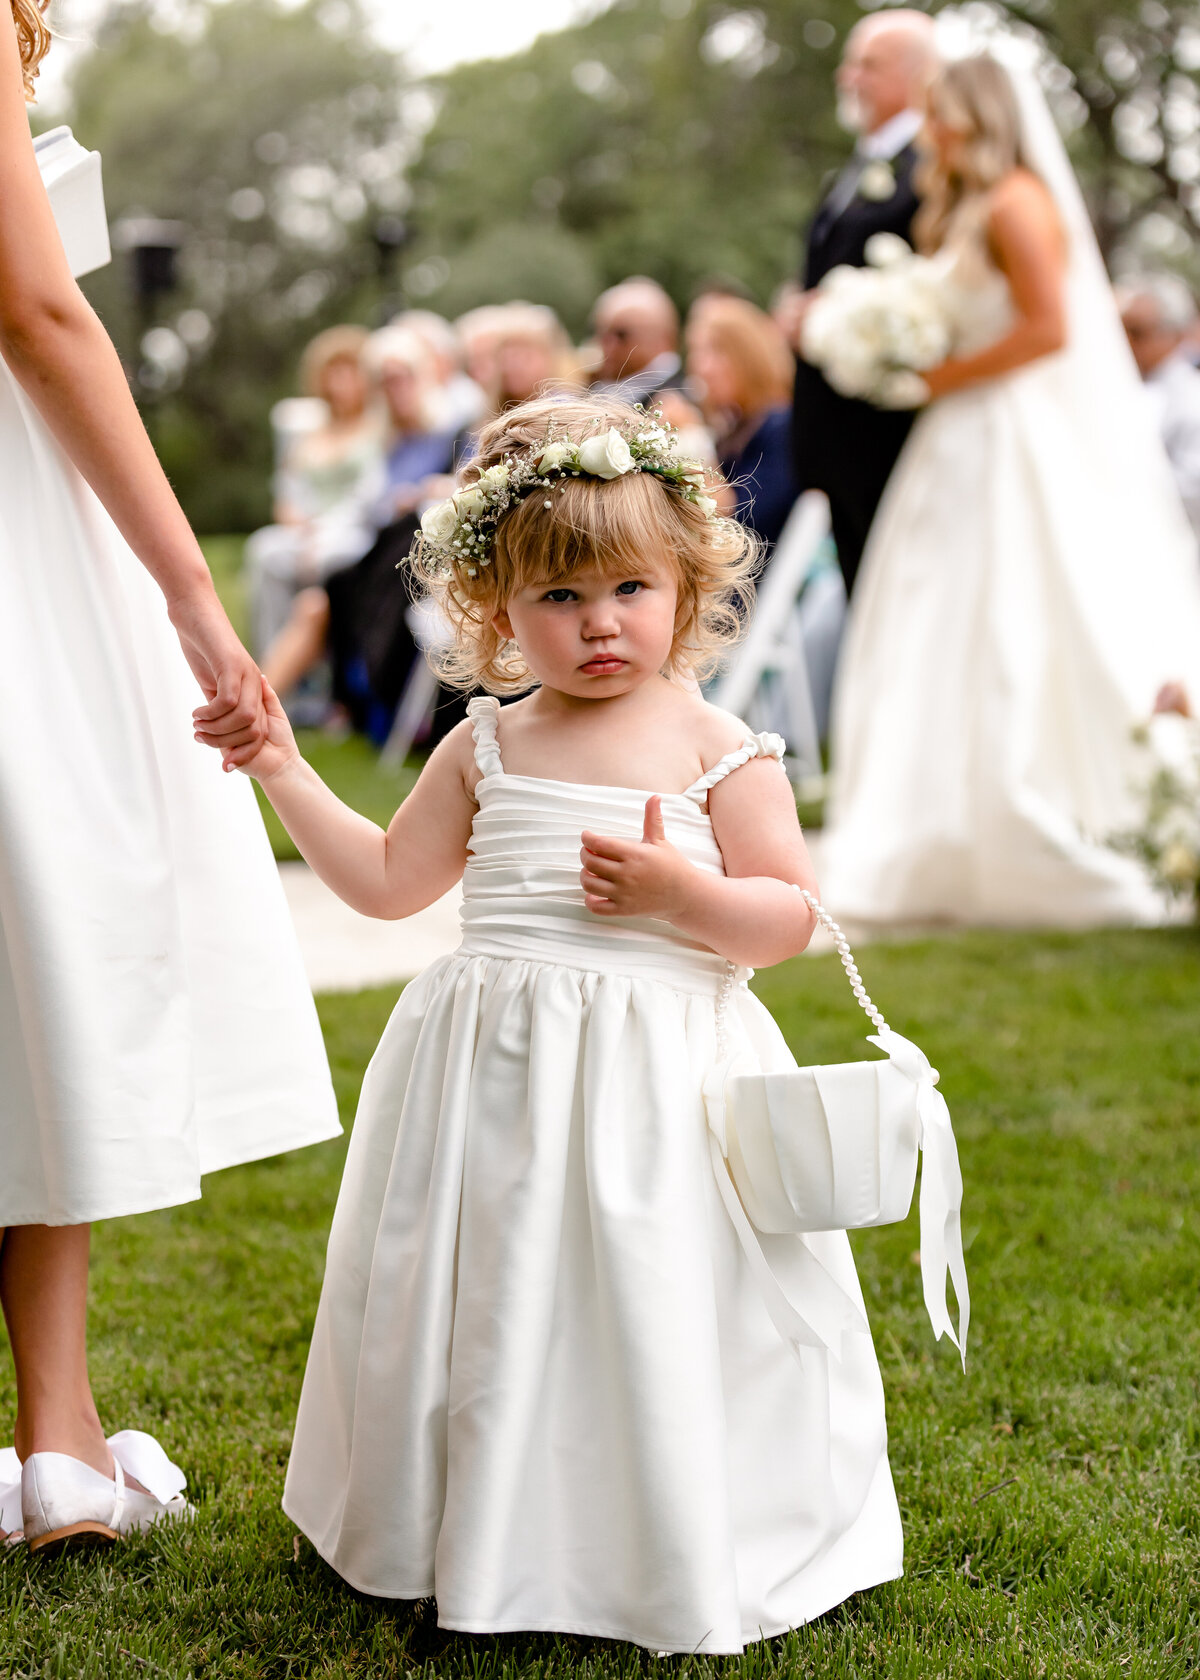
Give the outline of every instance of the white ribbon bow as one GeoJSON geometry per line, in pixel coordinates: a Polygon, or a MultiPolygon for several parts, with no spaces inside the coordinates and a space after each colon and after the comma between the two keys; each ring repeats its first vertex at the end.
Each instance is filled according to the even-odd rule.
{"type": "Polygon", "coordinates": [[[936,1340],[946,1333],[958,1350],[965,1370],[970,1307],[961,1229],[962,1178],[948,1106],[937,1086],[939,1076],[919,1047],[888,1027],[868,1039],[890,1057],[894,1066],[917,1084],[917,1107],[921,1127],[920,1256],[924,1300],[936,1340]],[[959,1329],[956,1335],[946,1300],[946,1272],[953,1282],[959,1309],[959,1329]]]}
{"type": "Polygon", "coordinates": [[[186,1489],[186,1477],[183,1471],[169,1459],[161,1444],[150,1434],[136,1430],[123,1430],[109,1437],[107,1443],[114,1458],[126,1475],[138,1481],[156,1500],[165,1505],[186,1489]]]}

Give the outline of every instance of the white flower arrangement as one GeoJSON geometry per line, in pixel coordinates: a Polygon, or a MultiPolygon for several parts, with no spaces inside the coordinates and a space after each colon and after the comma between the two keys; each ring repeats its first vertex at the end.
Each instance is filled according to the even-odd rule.
{"type": "Polygon", "coordinates": [[[563,489],[570,478],[588,477],[607,482],[634,472],[649,472],[667,482],[711,520],[718,517],[718,503],[707,492],[710,480],[703,464],[676,454],[674,431],[655,416],[641,415],[625,429],[597,422],[595,431],[578,441],[551,433],[540,443],[489,467],[448,499],[432,505],[421,516],[420,550],[446,571],[459,567],[471,578],[490,563],[497,524],[511,508],[531,494],[563,489]]]}
{"type": "Polygon", "coordinates": [[[1113,837],[1114,848],[1139,858],[1146,864],[1157,885],[1170,897],[1189,898],[1200,915],[1200,721],[1163,715],[1135,733],[1135,741],[1153,751],[1156,765],[1140,792],[1144,802],[1144,816],[1141,828],[1113,837]]]}
{"type": "Polygon", "coordinates": [[[855,188],[856,194],[867,201],[879,203],[885,202],[894,197],[897,189],[897,178],[891,164],[884,159],[875,159],[867,162],[863,168],[855,188]]]}
{"type": "Polygon", "coordinates": [[[928,259],[915,254],[899,235],[883,232],[873,235],[866,245],[867,267],[838,266],[825,276],[805,317],[802,332],[802,350],[806,360],[820,369],[831,386],[843,396],[863,399],[885,409],[914,408],[928,400],[929,392],[921,374],[947,358],[953,337],[940,270],[928,259]]]}

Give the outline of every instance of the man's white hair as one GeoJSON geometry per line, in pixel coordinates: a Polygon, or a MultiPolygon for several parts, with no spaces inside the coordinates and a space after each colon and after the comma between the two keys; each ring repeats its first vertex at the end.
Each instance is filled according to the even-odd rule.
{"type": "Polygon", "coordinates": [[[1123,277],[1116,291],[1122,310],[1136,300],[1149,300],[1155,307],[1157,322],[1160,328],[1169,332],[1184,333],[1195,324],[1198,314],[1196,300],[1189,286],[1179,275],[1162,272],[1149,272],[1123,277]]]}
{"type": "Polygon", "coordinates": [[[896,37],[897,44],[907,54],[914,75],[931,75],[937,65],[939,55],[934,22],[928,14],[908,8],[873,12],[857,22],[850,33],[861,38],[878,35],[891,34],[896,37]]]}

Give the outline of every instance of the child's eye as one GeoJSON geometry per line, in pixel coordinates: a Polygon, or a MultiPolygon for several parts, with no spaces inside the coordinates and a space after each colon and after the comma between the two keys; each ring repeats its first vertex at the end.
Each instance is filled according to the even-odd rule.
{"type": "Polygon", "coordinates": [[[543,597],[544,600],[558,604],[564,603],[574,599],[574,592],[563,586],[549,590],[543,597]]]}
{"type": "Polygon", "coordinates": [[[641,591],[645,586],[640,580],[629,579],[621,582],[617,587],[615,592],[619,595],[629,596],[641,591]]]}

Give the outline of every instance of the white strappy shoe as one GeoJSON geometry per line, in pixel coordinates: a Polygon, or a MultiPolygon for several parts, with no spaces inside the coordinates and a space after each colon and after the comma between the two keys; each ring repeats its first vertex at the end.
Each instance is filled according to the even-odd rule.
{"type": "Polygon", "coordinates": [[[31,1551],[81,1544],[107,1544],[131,1532],[148,1529],[157,1522],[188,1518],[195,1513],[182,1494],[187,1479],[152,1436],[140,1431],[126,1429],[107,1439],[116,1472],[111,1479],[75,1458],[55,1452],[32,1453],[21,1468],[21,1510],[25,1539],[31,1551]],[[127,1476],[141,1483],[145,1492],[127,1486],[127,1476]]]}

